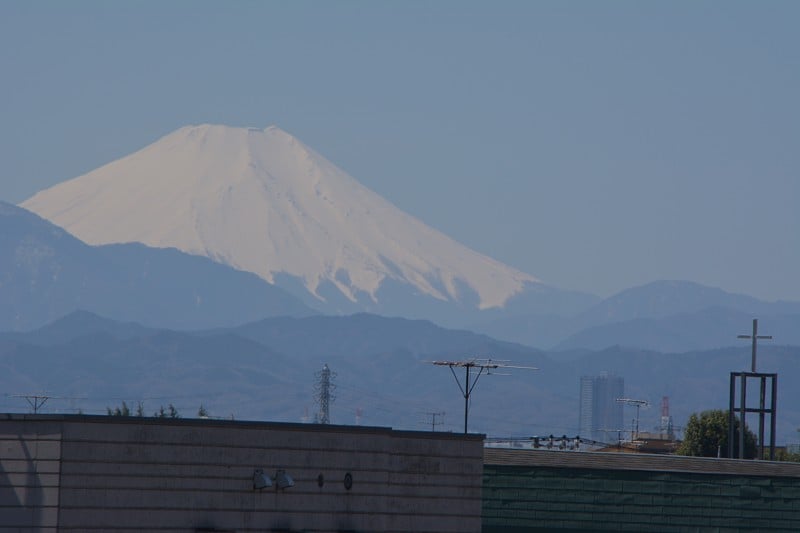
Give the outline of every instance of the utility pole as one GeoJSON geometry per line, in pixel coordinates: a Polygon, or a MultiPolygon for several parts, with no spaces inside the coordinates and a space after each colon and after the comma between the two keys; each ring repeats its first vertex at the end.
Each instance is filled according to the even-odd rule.
{"type": "Polygon", "coordinates": [[[535,367],[521,366],[516,366],[505,364],[508,362],[497,362],[490,359],[474,359],[466,361],[432,361],[431,363],[438,366],[448,366],[465,400],[464,417],[464,433],[467,434],[468,430],[468,417],[471,394],[478,380],[484,373],[490,374],[492,370],[499,369],[520,369],[539,370],[535,367]],[[465,368],[465,380],[463,386],[455,372],[454,367],[465,368]],[[471,381],[471,373],[472,369],[477,369],[477,373],[471,381]]]}

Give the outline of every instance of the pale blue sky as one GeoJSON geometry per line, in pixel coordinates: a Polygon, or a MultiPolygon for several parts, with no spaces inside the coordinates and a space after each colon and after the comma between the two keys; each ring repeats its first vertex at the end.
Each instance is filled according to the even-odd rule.
{"type": "Polygon", "coordinates": [[[0,2],[0,199],[18,203],[40,189],[81,174],[142,147],[185,124],[209,123],[264,127],[273,123],[293,134],[396,205],[465,244],[558,286],[606,294],[657,279],[686,279],[768,299],[800,299],[800,2],[725,2],[709,2],[137,2],[0,2]]]}

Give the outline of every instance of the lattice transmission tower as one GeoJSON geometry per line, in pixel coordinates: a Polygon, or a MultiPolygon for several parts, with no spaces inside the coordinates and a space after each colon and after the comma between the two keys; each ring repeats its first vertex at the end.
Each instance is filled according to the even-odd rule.
{"type": "Polygon", "coordinates": [[[319,406],[319,411],[316,417],[316,422],[322,424],[330,424],[330,405],[335,399],[334,391],[335,387],[333,380],[337,375],[330,370],[327,364],[324,364],[323,369],[315,374],[317,381],[315,385],[315,401],[319,406]]]}

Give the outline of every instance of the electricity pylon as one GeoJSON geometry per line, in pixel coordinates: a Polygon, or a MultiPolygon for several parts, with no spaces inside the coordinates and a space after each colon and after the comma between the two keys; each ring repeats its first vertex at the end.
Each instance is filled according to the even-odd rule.
{"type": "Polygon", "coordinates": [[[319,413],[317,416],[317,422],[321,424],[330,424],[330,405],[335,398],[333,393],[335,386],[332,381],[336,374],[331,371],[326,363],[324,364],[323,369],[315,374],[318,380],[315,386],[315,399],[320,407],[319,413]]]}

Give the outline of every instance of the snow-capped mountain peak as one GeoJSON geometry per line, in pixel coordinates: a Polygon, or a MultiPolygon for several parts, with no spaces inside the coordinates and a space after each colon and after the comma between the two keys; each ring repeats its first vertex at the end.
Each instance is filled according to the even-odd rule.
{"type": "Polygon", "coordinates": [[[182,127],[137,152],[41,192],[20,204],[91,244],[138,242],[155,247],[173,247],[255,273],[272,284],[280,274],[297,279],[319,300],[326,299],[320,286],[331,284],[351,302],[378,302],[380,289],[390,282],[412,287],[413,292],[451,303],[477,299],[479,309],[499,307],[530,283],[540,283],[536,278],[507,266],[462,245],[407,214],[367,188],[287,132],[273,126],[263,129],[207,125],[182,127]]]}

